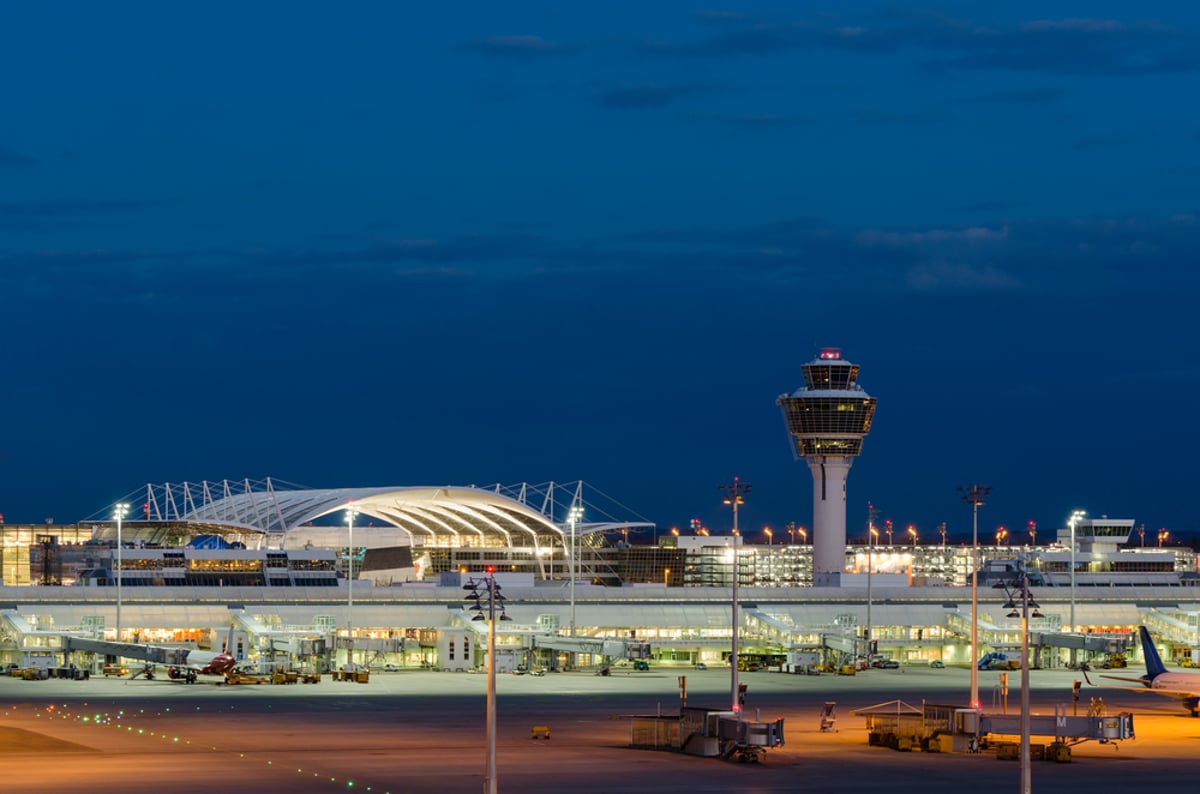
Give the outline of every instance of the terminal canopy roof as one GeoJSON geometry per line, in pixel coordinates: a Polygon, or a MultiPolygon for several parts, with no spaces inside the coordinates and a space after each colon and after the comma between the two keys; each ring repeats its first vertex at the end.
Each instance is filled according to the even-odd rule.
{"type": "Polygon", "coordinates": [[[362,527],[377,522],[401,528],[413,536],[425,536],[431,540],[456,538],[463,545],[561,545],[564,532],[552,520],[526,505],[501,493],[469,486],[407,487],[382,487],[281,490],[268,483],[268,487],[257,490],[247,487],[236,493],[227,488],[214,488],[209,484],[187,486],[200,492],[189,491],[183,500],[170,492],[170,505],[153,504],[153,511],[178,520],[218,524],[277,536],[314,523],[346,526],[353,508],[355,526],[362,527]],[[185,509],[171,510],[182,501],[185,509]],[[329,516],[337,516],[337,521],[331,523],[329,516]]]}

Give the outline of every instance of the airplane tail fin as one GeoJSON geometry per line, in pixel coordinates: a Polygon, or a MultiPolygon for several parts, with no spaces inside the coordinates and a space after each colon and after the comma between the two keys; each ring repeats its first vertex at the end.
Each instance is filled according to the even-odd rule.
{"type": "Polygon", "coordinates": [[[1161,659],[1146,627],[1141,625],[1139,629],[1147,670],[1146,679],[1152,680],[1162,673],[1166,672],[1166,668],[1161,659]]]}
{"type": "Polygon", "coordinates": [[[231,657],[236,658],[234,652],[234,640],[235,624],[231,622],[227,638],[224,644],[224,652],[231,657]]]}

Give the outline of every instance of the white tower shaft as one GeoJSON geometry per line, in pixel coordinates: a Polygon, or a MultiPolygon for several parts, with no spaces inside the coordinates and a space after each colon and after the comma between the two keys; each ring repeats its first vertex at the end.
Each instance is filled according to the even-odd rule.
{"type": "Polygon", "coordinates": [[[845,569],[846,549],[846,481],[853,461],[851,457],[822,457],[806,457],[813,481],[813,572],[818,573],[841,572],[845,569]]]}

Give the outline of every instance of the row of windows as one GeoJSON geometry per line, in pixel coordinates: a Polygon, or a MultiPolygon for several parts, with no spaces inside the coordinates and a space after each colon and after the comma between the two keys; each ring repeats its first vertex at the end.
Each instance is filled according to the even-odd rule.
{"type": "Polygon", "coordinates": [[[807,388],[815,390],[840,389],[849,389],[857,380],[859,367],[847,364],[834,365],[824,364],[814,364],[801,367],[804,380],[807,388]]]}
{"type": "MultiPolygon", "coordinates": [[[[181,557],[165,557],[163,558],[139,558],[122,560],[121,566],[124,571],[142,571],[186,568],[195,571],[256,571],[262,568],[262,560],[187,560],[181,557]]],[[[334,569],[335,561],[329,560],[294,559],[289,561],[285,557],[283,560],[269,559],[266,567],[275,568],[286,568],[303,571],[314,570],[326,571],[334,569]]]]}
{"type": "MultiPolygon", "coordinates": [[[[206,573],[189,573],[182,576],[122,576],[122,584],[126,587],[169,587],[192,586],[264,586],[264,577],[259,574],[224,573],[220,574],[206,573]]],[[[270,586],[323,587],[339,587],[339,580],[333,576],[317,576],[298,578],[272,576],[266,579],[266,584],[270,586]]],[[[112,585],[113,581],[99,581],[102,586],[112,585]]]]}
{"type": "Polygon", "coordinates": [[[454,556],[456,560],[474,560],[501,561],[509,559],[531,559],[532,555],[528,553],[517,553],[509,554],[506,549],[498,549],[500,550],[474,551],[457,551],[453,552],[454,556]]]}

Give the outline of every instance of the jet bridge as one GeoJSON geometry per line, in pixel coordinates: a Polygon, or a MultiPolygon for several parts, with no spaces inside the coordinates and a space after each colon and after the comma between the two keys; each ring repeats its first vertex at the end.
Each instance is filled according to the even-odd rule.
{"type": "Polygon", "coordinates": [[[649,644],[636,640],[548,635],[532,635],[532,645],[533,649],[544,649],[579,654],[585,654],[613,658],[638,659],[649,659],[651,650],[649,644]]]}
{"type": "MultiPolygon", "coordinates": [[[[230,608],[229,613],[235,624],[246,632],[252,644],[272,655],[281,652],[300,657],[323,656],[328,648],[326,638],[333,633],[321,625],[285,625],[275,622],[267,623],[243,608],[230,608]]],[[[353,647],[358,651],[397,652],[403,651],[403,639],[381,641],[356,636],[353,647]]]]}
{"type": "Polygon", "coordinates": [[[1111,654],[1128,652],[1134,645],[1134,635],[1077,634],[1067,633],[1030,631],[1030,646],[1052,647],[1081,650],[1089,652],[1111,654]]]}
{"type": "MultiPolygon", "coordinates": [[[[544,650],[574,654],[592,655],[605,658],[638,659],[650,659],[651,647],[649,643],[634,639],[577,636],[573,637],[550,632],[541,626],[498,624],[497,632],[506,635],[522,635],[526,637],[525,650],[544,650]]],[[[458,624],[474,632],[480,637],[486,637],[488,630],[488,622],[475,620],[467,610],[460,610],[456,615],[458,624]]]]}
{"type": "MultiPolygon", "coordinates": [[[[869,745],[902,750],[920,749],[932,752],[956,752],[977,751],[985,744],[996,745],[998,753],[1013,749],[1011,738],[1021,735],[1021,714],[990,714],[965,707],[925,703],[920,707],[896,700],[853,711],[853,715],[865,717],[869,745]]],[[[1060,705],[1050,714],[1029,714],[1029,736],[1051,740],[1054,747],[1065,748],[1088,741],[1107,743],[1135,738],[1133,715],[1128,712],[1106,715],[1071,715],[1060,705]]],[[[1055,760],[1066,760],[1070,753],[1066,750],[1063,757],[1055,760]]]]}
{"type": "Polygon", "coordinates": [[[172,666],[186,666],[187,658],[192,649],[184,648],[174,648],[123,642],[116,642],[78,637],[70,635],[63,635],[63,650],[67,652],[83,652],[92,653],[98,656],[108,656],[142,660],[148,663],[172,666]]]}

